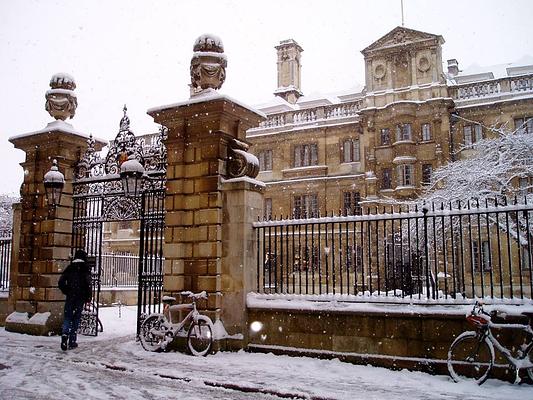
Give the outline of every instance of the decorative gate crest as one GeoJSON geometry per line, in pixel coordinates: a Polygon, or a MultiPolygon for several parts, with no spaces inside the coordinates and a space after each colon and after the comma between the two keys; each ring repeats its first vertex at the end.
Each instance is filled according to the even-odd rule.
{"type": "MultiPolygon", "coordinates": [[[[148,177],[161,176],[165,175],[167,162],[167,153],[164,141],[167,137],[167,128],[160,127],[159,133],[152,138],[153,143],[147,146],[145,138],[137,138],[130,129],[130,121],[127,115],[127,108],[125,105],[123,110],[124,114],[120,122],[120,128],[118,133],[114,140],[110,142],[110,147],[105,158],[101,157],[99,153],[95,151],[95,141],[91,134],[87,142],[88,146],[80,160],[76,173],[76,178],[78,182],[100,181],[118,179],[121,164],[127,160],[131,155],[145,168],[145,172],[148,177]]],[[[114,191],[120,189],[116,187],[103,186],[97,190],[90,191],[90,193],[100,193],[107,190],[114,191]]]]}

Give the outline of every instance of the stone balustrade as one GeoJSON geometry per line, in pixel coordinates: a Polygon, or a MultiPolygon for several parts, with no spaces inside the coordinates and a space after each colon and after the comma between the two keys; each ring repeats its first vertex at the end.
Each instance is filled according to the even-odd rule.
{"type": "Polygon", "coordinates": [[[533,91],[533,74],[532,74],[524,76],[516,77],[510,79],[510,88],[511,92],[529,91],[533,91]]]}
{"type": "MultiPolygon", "coordinates": [[[[305,125],[322,121],[334,120],[353,117],[357,116],[359,111],[362,107],[362,98],[351,102],[321,106],[300,110],[290,111],[269,115],[267,119],[260,123],[258,127],[250,130],[252,132],[287,126],[301,125],[305,125]]],[[[505,94],[510,95],[520,94],[526,92],[533,92],[533,74],[528,74],[519,76],[453,85],[449,87],[450,95],[454,100],[473,100],[500,96],[505,94]]]]}
{"type": "Polygon", "coordinates": [[[496,96],[507,93],[510,94],[516,94],[520,92],[528,92],[533,91],[533,74],[530,74],[513,77],[508,77],[497,79],[455,85],[450,87],[450,96],[456,100],[466,100],[496,96]]]}
{"type": "Polygon", "coordinates": [[[261,123],[258,128],[254,128],[253,131],[258,130],[280,127],[287,125],[303,125],[316,122],[322,120],[330,120],[339,119],[357,116],[358,112],[361,108],[361,99],[354,102],[324,106],[320,106],[312,108],[270,115],[267,119],[261,123]]]}

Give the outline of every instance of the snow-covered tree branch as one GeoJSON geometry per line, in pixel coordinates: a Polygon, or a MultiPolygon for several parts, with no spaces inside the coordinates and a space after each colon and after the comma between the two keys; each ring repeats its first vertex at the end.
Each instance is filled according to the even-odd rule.
{"type": "Polygon", "coordinates": [[[524,202],[527,195],[528,204],[533,200],[533,196],[529,192],[532,186],[528,178],[533,177],[533,135],[525,133],[519,129],[513,132],[492,128],[492,130],[499,135],[495,138],[483,139],[467,147],[462,148],[463,157],[455,162],[451,162],[435,170],[432,180],[429,186],[425,188],[417,203],[446,202],[452,202],[472,200],[479,201],[482,205],[486,201],[491,202],[502,196],[517,196],[519,202],[524,202]]]}
{"type": "Polygon", "coordinates": [[[13,203],[17,202],[18,198],[11,195],[0,195],[0,237],[10,236],[11,234],[13,223],[13,214],[12,207],[13,203]]]}

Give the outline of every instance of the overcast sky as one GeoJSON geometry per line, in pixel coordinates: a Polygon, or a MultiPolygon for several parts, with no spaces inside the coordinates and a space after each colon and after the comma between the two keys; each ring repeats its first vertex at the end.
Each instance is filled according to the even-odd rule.
{"type": "MultiPolygon", "coordinates": [[[[18,192],[22,179],[22,168],[16,164],[23,160],[23,152],[14,149],[7,139],[15,135],[41,129],[52,119],[44,109],[45,95],[52,74],[65,71],[75,77],[77,85],[78,109],[72,123],[77,130],[111,140],[117,133],[123,105],[127,103],[133,131],[140,134],[158,130],[145,110],[152,107],[188,99],[189,66],[194,40],[203,33],[214,33],[223,40],[228,60],[227,77],[222,92],[251,105],[269,101],[276,86],[276,55],[274,47],[282,39],[293,38],[303,47],[302,89],[305,94],[332,92],[352,88],[364,83],[363,58],[360,51],[401,23],[400,0],[343,1],[287,0],[144,1],[0,0],[0,86],[3,100],[0,109],[0,169],[4,171],[1,192],[18,192]]],[[[529,0],[443,0],[439,1],[404,0],[405,27],[442,35],[446,42],[443,47],[443,59],[457,58],[461,69],[476,64],[483,66],[516,61],[527,55],[533,56],[533,1],[529,0]]]]}

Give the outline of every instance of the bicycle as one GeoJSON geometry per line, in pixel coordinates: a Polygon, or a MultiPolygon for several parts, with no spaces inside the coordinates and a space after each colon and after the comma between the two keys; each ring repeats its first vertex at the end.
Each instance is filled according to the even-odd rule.
{"type": "Polygon", "coordinates": [[[187,331],[187,346],[191,354],[197,356],[206,356],[210,351],[213,343],[212,328],[213,324],[210,318],[204,315],[200,314],[196,306],[197,299],[207,298],[206,291],[200,293],[184,292],[180,293],[187,296],[192,299],[191,303],[183,304],[172,304],[177,300],[173,297],[169,296],[164,296],[162,300],[164,304],[163,313],[151,313],[143,322],[140,329],[140,341],[143,348],[148,351],[165,351],[168,345],[182,332],[187,331]],[[181,322],[172,322],[172,313],[186,310],[190,310],[189,312],[181,322]]]}
{"type": "Polygon", "coordinates": [[[529,325],[514,323],[492,323],[491,315],[484,311],[482,303],[476,302],[471,313],[466,318],[468,322],[474,326],[477,330],[464,332],[455,339],[449,349],[447,363],[449,374],[454,381],[473,380],[480,385],[485,382],[494,364],[495,358],[495,348],[502,353],[509,363],[515,370],[515,384],[520,382],[519,371],[525,369],[529,377],[533,382],[533,331],[530,327],[532,314],[523,314],[529,317],[529,325]],[[523,343],[515,357],[508,348],[502,345],[492,333],[491,329],[512,329],[524,331],[529,339],[523,343]]]}

